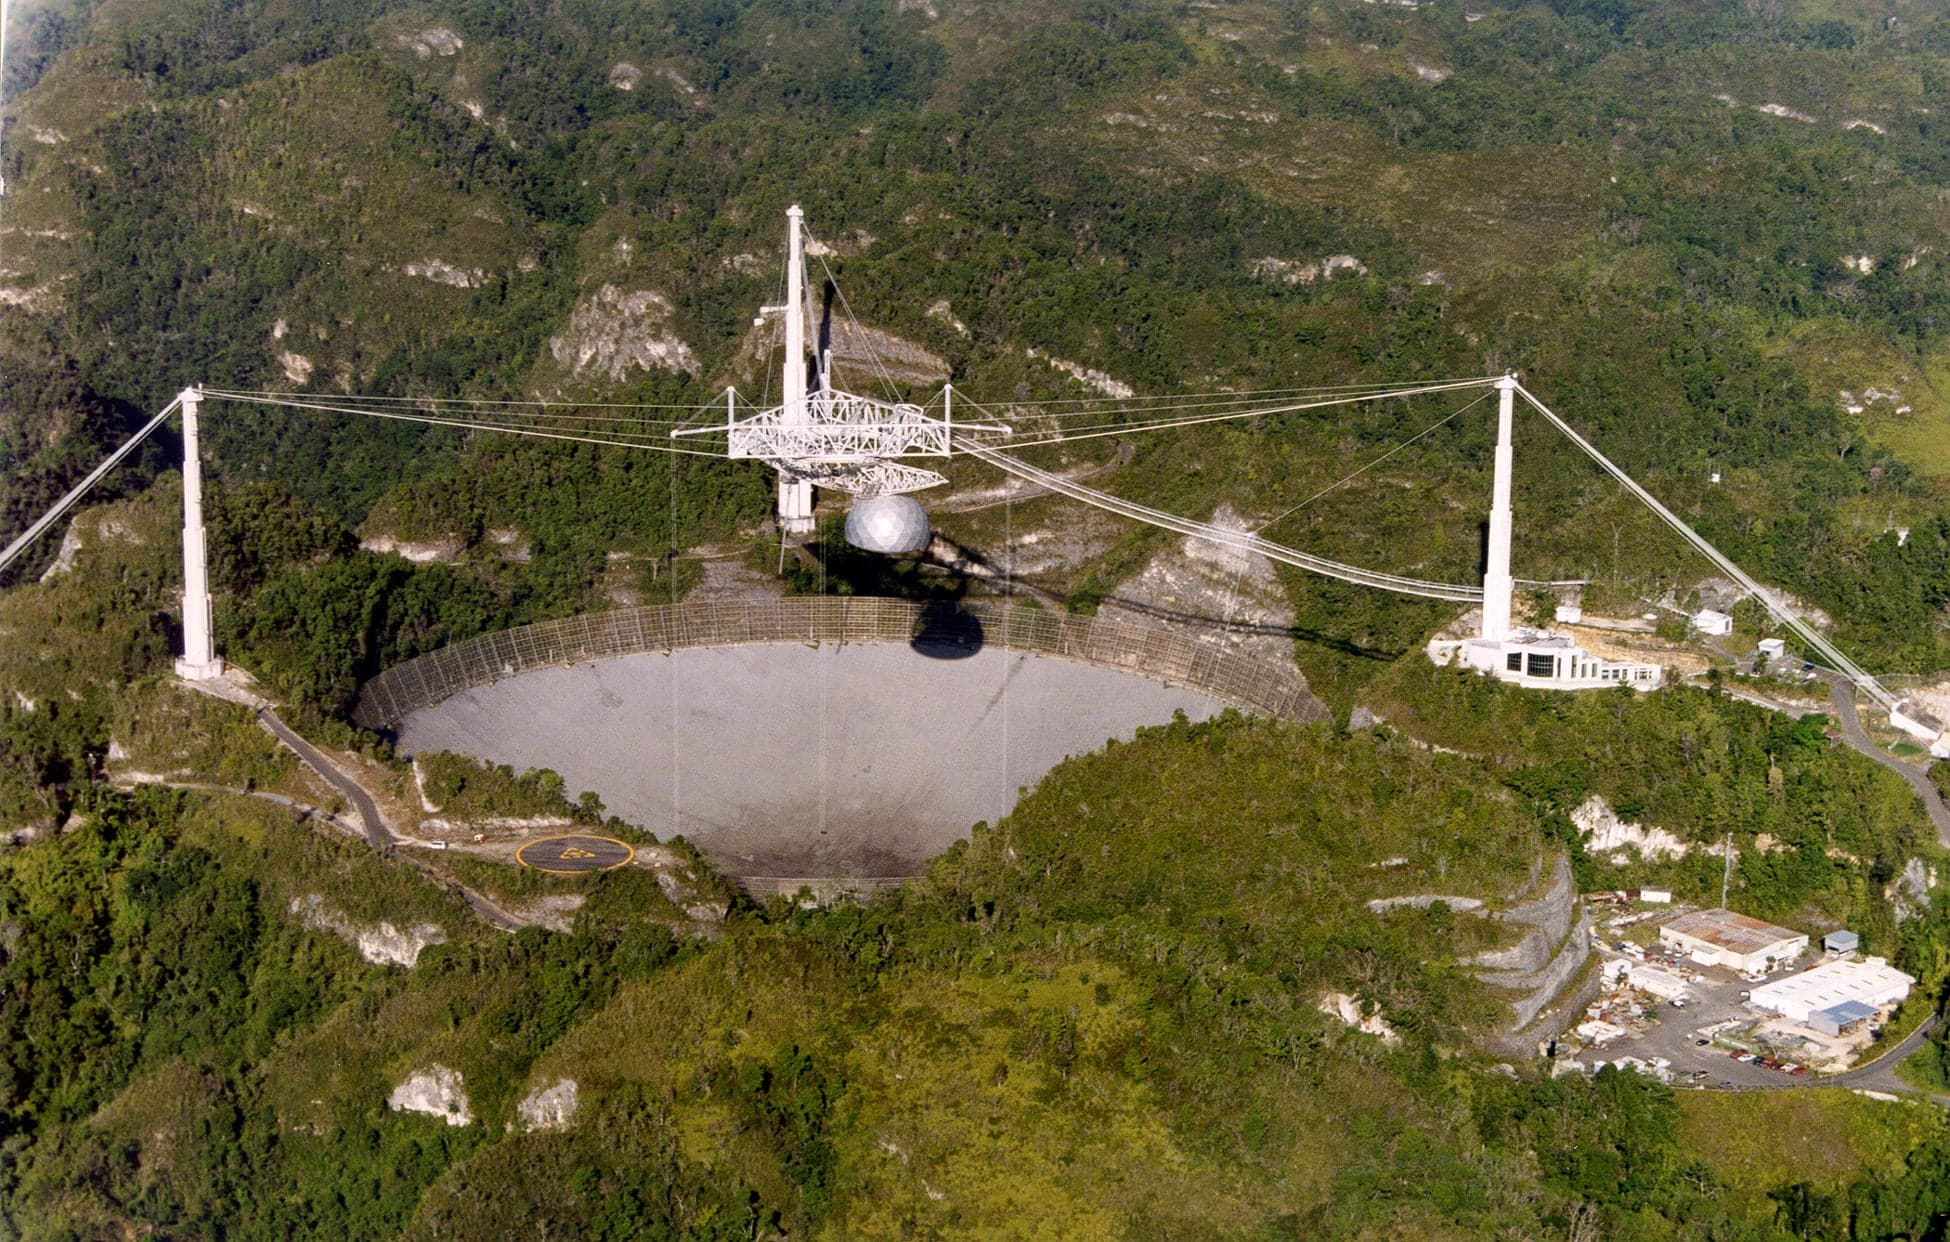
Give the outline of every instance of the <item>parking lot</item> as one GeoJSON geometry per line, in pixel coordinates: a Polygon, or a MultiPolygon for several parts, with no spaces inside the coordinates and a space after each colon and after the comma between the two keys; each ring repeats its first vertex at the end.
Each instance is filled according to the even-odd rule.
{"type": "MultiPolygon", "coordinates": [[[[1815,1042],[1794,1048],[1796,1037],[1780,1033],[1773,1016],[1751,1008],[1746,997],[1757,984],[1727,968],[1702,966],[1661,952],[1656,944],[1646,946],[1613,937],[1597,941],[1601,972],[1610,980],[1623,964],[1652,967],[1663,975],[1685,979],[1688,996],[1678,1003],[1620,983],[1608,985],[1592,1007],[1594,1013],[1560,1047],[1560,1056],[1591,1069],[1628,1058],[1662,1071],[1674,1085],[1719,1088],[1758,1088],[1786,1086],[1790,1080],[1816,1082],[1834,1046],[1815,1042]],[[1761,1059],[1771,1054],[1779,1069],[1761,1059]]],[[[1768,981],[1787,977],[1820,958],[1813,954],[1767,976],[1768,981]]]]}

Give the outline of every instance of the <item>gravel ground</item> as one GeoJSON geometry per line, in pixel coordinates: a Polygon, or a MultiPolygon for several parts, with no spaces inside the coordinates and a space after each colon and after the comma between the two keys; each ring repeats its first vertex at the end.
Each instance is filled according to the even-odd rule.
{"type": "Polygon", "coordinates": [[[473,690],[407,717],[398,733],[407,752],[450,749],[518,768],[548,767],[562,774],[569,791],[594,790],[609,810],[666,838],[681,832],[735,876],[887,876],[913,874],[981,820],[996,821],[1056,763],[1183,711],[1196,720],[1216,714],[1223,705],[1199,693],[1089,664],[987,648],[961,659],[929,659],[900,644],[826,645],[771,644],[636,655],[532,672],[473,690]]]}

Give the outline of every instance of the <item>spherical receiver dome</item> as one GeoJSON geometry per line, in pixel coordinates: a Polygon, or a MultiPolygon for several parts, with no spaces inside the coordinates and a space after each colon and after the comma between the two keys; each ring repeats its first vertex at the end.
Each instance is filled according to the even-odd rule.
{"type": "Polygon", "coordinates": [[[850,544],[866,551],[887,554],[919,552],[927,547],[931,536],[930,525],[921,503],[906,494],[856,498],[846,520],[845,537],[850,544]]]}

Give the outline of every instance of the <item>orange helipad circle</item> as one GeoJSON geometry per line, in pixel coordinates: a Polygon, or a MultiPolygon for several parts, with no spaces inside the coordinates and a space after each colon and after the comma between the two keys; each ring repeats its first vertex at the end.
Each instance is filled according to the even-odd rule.
{"type": "Polygon", "coordinates": [[[524,866],[535,870],[557,874],[575,874],[610,870],[627,864],[634,858],[634,849],[626,843],[609,837],[575,834],[541,839],[525,843],[517,850],[516,859],[524,866]]]}

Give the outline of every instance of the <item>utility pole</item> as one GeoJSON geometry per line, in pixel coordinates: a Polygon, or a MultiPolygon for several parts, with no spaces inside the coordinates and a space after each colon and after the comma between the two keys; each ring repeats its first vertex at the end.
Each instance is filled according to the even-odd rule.
{"type": "Polygon", "coordinates": [[[1722,892],[1720,906],[1721,910],[1727,908],[1730,882],[1732,851],[1731,846],[1731,836],[1730,831],[1725,838],[1723,846],[1723,856],[1724,860],[1722,892]]]}

